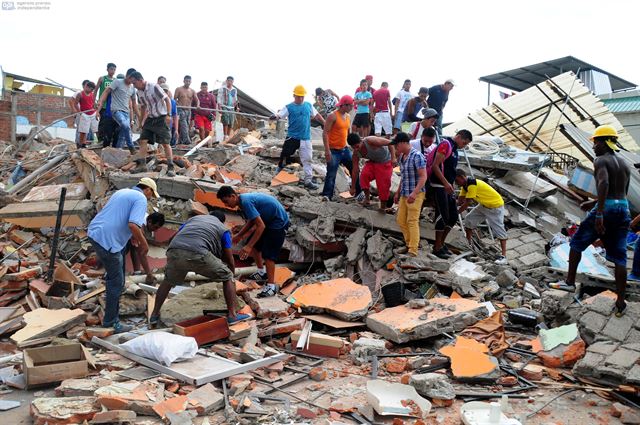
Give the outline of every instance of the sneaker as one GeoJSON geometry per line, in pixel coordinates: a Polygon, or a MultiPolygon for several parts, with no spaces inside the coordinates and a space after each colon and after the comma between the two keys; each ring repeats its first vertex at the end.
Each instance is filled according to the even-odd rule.
{"type": "Polygon", "coordinates": [[[154,328],[158,326],[160,321],[160,316],[158,315],[153,315],[149,317],[149,326],[150,328],[154,328]]]}
{"type": "Polygon", "coordinates": [[[275,296],[278,292],[278,286],[273,283],[268,283],[263,286],[263,287],[261,292],[257,294],[257,297],[262,298],[270,297],[275,296]]]}
{"type": "Polygon", "coordinates": [[[322,196],[321,199],[322,202],[328,202],[332,200],[330,198],[326,196],[322,196]]]}
{"type": "Polygon", "coordinates": [[[114,333],[116,334],[130,332],[133,328],[133,326],[129,325],[122,324],[121,322],[117,322],[113,325],[114,333]]]}
{"type": "Polygon", "coordinates": [[[633,273],[629,273],[627,277],[627,280],[640,281],[640,276],[637,275],[633,273]]]}
{"type": "Polygon", "coordinates": [[[310,180],[308,180],[304,182],[304,187],[307,189],[311,190],[315,190],[319,189],[319,185],[310,180]]]}
{"type": "Polygon", "coordinates": [[[443,252],[449,256],[453,256],[453,254],[448,248],[445,244],[442,248],[443,252]]]}
{"type": "Polygon", "coordinates": [[[285,168],[282,166],[277,166],[276,170],[276,174],[278,174],[285,168]]]}
{"type": "Polygon", "coordinates": [[[176,175],[175,171],[173,166],[172,166],[167,169],[166,177],[175,177],[176,175]]]}
{"type": "Polygon", "coordinates": [[[549,285],[548,285],[550,288],[562,290],[570,292],[575,292],[576,288],[575,284],[573,285],[567,283],[563,280],[553,283],[549,283],[549,285]]]}
{"type": "Polygon", "coordinates": [[[442,249],[433,252],[433,254],[439,258],[443,259],[447,259],[451,256],[445,252],[443,248],[440,248],[442,249]]]}
{"type": "Polygon", "coordinates": [[[361,202],[365,199],[365,195],[364,192],[360,192],[355,198],[357,202],[361,202]]]}
{"type": "Polygon", "coordinates": [[[136,151],[134,147],[129,147],[126,149],[128,149],[131,155],[135,155],[136,153],[136,151]]]}
{"type": "Polygon", "coordinates": [[[267,272],[257,271],[252,274],[248,276],[248,278],[257,282],[266,281],[267,279],[267,272]]]}
{"type": "Polygon", "coordinates": [[[504,256],[500,256],[493,262],[497,265],[508,265],[508,261],[506,257],[504,256]]]}

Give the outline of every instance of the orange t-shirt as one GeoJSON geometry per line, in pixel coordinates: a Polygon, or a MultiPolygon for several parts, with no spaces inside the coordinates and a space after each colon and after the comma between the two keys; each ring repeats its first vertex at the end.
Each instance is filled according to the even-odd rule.
{"type": "Polygon", "coordinates": [[[336,119],[331,129],[328,133],[328,141],[330,149],[339,150],[344,149],[347,145],[347,136],[349,131],[350,125],[350,117],[347,113],[344,118],[337,110],[335,114],[336,119]]]}

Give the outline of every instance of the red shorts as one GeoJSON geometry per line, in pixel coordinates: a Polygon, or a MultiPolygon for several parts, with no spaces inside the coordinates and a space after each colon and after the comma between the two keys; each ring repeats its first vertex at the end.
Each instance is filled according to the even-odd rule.
{"type": "Polygon", "coordinates": [[[362,189],[368,190],[370,187],[370,182],[375,179],[380,201],[387,201],[390,195],[391,179],[393,171],[393,166],[391,161],[383,163],[375,163],[371,161],[367,161],[360,174],[360,184],[362,189]]]}
{"type": "Polygon", "coordinates": [[[195,122],[196,128],[200,128],[204,127],[205,129],[206,130],[211,131],[212,129],[212,123],[207,117],[197,114],[195,114],[195,122]]]}

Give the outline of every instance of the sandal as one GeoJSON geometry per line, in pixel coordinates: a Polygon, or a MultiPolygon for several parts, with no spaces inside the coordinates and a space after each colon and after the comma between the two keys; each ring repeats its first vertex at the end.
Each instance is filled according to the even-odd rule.
{"type": "Polygon", "coordinates": [[[278,292],[278,288],[275,284],[271,283],[264,285],[261,292],[257,294],[257,297],[262,298],[275,296],[278,292]]]}
{"type": "Polygon", "coordinates": [[[614,310],[613,310],[615,317],[620,318],[626,313],[627,304],[624,301],[624,305],[620,310],[620,308],[617,304],[614,306],[614,310]]]}

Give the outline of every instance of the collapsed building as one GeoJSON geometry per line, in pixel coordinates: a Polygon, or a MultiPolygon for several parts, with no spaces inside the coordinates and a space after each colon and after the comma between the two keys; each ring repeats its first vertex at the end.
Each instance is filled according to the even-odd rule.
{"type": "MultiPolygon", "coordinates": [[[[506,200],[509,266],[492,262],[498,254],[489,228],[483,227],[471,250],[461,229],[454,228],[447,243],[456,256],[443,261],[429,252],[435,229],[429,207],[421,220],[421,251],[415,259],[393,253],[404,242],[393,215],[359,206],[349,193],[350,172],[340,167],[336,181],[336,201],[321,201],[319,194],[299,185],[301,169],[295,164],[275,173],[282,142],[281,126],[256,117],[245,120],[229,141],[210,147],[178,146],[174,151],[177,177],[166,177],[166,160],[159,151],[152,153],[148,173],[130,174],[135,165],[128,151],[100,147],[78,150],[72,141],[49,137],[43,129],[0,143],[0,179],[4,184],[0,199],[0,309],[2,410],[24,408],[16,396],[30,390],[29,413],[34,423],[274,423],[469,423],[533,423],[540,414],[547,423],[592,423],[600,420],[638,423],[638,393],[640,386],[640,286],[628,282],[629,312],[621,318],[613,316],[612,272],[597,246],[585,251],[578,276],[582,297],[547,286],[567,275],[568,242],[558,232],[581,218],[579,203],[594,196],[589,135],[597,125],[611,124],[619,131],[625,161],[635,165],[637,144],[612,113],[573,72],[559,72],[444,128],[445,135],[463,127],[473,132],[475,142],[461,155],[461,166],[494,185],[506,200]],[[157,288],[138,275],[129,273],[119,312],[135,331],[116,335],[100,326],[105,292],[103,273],[87,240],[86,225],[116,189],[134,186],[142,176],[155,179],[161,197],[149,208],[166,214],[166,225],[155,233],[148,260],[161,281],[167,242],[187,217],[223,208],[230,228],[244,222],[238,211],[228,210],[215,194],[222,185],[233,185],[239,192],[260,191],[275,195],[288,211],[292,223],[276,272],[280,295],[269,298],[256,297],[260,286],[246,277],[256,268],[238,260],[236,290],[249,321],[227,325],[221,284],[191,273],[188,285],[173,288],[160,314],[165,328],[150,331],[146,324],[157,288]],[[130,347],[152,337],[162,341],[144,355],[130,347]],[[185,344],[190,349],[177,354],[172,349],[185,344]]],[[[314,131],[314,176],[321,181],[325,172],[321,133],[314,131]]],[[[636,174],[629,195],[635,210],[640,206],[636,174]]]]}

